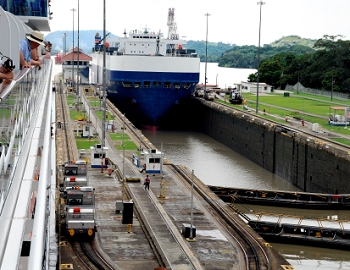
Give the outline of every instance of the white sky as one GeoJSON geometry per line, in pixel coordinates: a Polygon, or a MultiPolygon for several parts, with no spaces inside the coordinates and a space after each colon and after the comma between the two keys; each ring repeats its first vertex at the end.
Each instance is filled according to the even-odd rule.
{"type": "MultiPolygon", "coordinates": [[[[180,37],[189,40],[206,40],[206,13],[211,14],[208,18],[208,41],[230,43],[241,45],[258,45],[259,35],[259,10],[258,0],[141,0],[128,0],[124,1],[106,0],[106,30],[121,37],[124,30],[141,29],[146,27],[155,32],[160,30],[167,36],[168,31],[167,24],[168,8],[175,8],[175,19],[180,37]]],[[[343,35],[346,40],[350,39],[349,15],[350,11],[350,0],[265,0],[261,12],[261,45],[270,43],[284,36],[297,35],[303,38],[319,39],[326,35],[343,35]]],[[[79,25],[80,30],[94,30],[103,29],[103,0],[80,0],[79,25]]],[[[69,10],[78,7],[78,0],[51,0],[51,11],[54,15],[50,25],[52,31],[73,29],[73,13],[69,10]]],[[[78,27],[78,12],[75,12],[75,31],[78,27]]]]}

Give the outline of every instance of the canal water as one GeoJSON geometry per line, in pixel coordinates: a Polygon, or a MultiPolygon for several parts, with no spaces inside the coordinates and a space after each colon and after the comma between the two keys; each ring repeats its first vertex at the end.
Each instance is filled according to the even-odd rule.
{"type": "MultiPolygon", "coordinates": [[[[194,171],[194,174],[203,182],[208,185],[248,188],[265,189],[271,189],[295,191],[300,190],[288,182],[264,169],[208,136],[202,133],[192,132],[168,131],[148,131],[144,130],[143,133],[158,149],[162,149],[165,157],[173,163],[179,165],[184,165],[189,169],[194,171]]],[[[288,260],[295,270],[331,270],[350,269],[350,252],[338,250],[283,244],[271,243],[274,248],[288,260]]],[[[265,212],[280,213],[314,218],[321,217],[326,218],[331,216],[334,218],[349,220],[350,216],[350,211],[319,211],[303,209],[295,209],[272,207],[252,206],[246,205],[240,208],[244,211],[253,210],[257,212],[265,212]]]]}

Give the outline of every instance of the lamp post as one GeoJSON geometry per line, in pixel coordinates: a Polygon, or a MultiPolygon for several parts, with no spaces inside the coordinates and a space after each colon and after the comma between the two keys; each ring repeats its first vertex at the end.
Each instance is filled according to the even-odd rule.
{"type": "Polygon", "coordinates": [[[299,82],[300,68],[300,64],[298,64],[298,77],[297,90],[297,94],[299,94],[299,82]]]}
{"type": "Polygon", "coordinates": [[[63,50],[65,56],[66,52],[66,41],[67,33],[63,33],[63,43],[64,41],[63,46],[64,49],[63,50]]]}
{"type": "Polygon", "coordinates": [[[205,84],[204,89],[206,93],[207,76],[207,50],[208,34],[208,18],[210,15],[211,14],[207,13],[204,15],[207,17],[206,22],[206,48],[205,63],[205,82],[204,86],[205,84]]]}
{"type": "Polygon", "coordinates": [[[266,2],[260,1],[256,3],[259,5],[260,5],[260,10],[259,27],[259,33],[258,50],[258,64],[257,81],[257,86],[256,103],[256,114],[258,114],[258,110],[259,94],[259,86],[260,74],[259,70],[260,66],[260,48],[261,30],[261,13],[262,5],[266,4],[264,3],[266,2]]]}
{"type": "Polygon", "coordinates": [[[73,46],[72,55],[73,59],[72,64],[73,62],[72,73],[72,87],[74,90],[74,12],[78,11],[74,8],[71,9],[71,10],[73,14],[73,46]]]}
{"type": "Polygon", "coordinates": [[[79,7],[79,3],[80,1],[78,0],[78,44],[77,48],[78,47],[77,66],[77,103],[78,109],[80,104],[79,91],[80,75],[79,61],[80,49],[80,36],[79,19],[79,14],[80,16],[79,7]]]}
{"type": "MultiPolygon", "coordinates": [[[[103,122],[102,139],[102,145],[105,146],[105,132],[106,112],[106,46],[103,46],[103,86],[102,84],[103,102],[102,121],[103,122]]],[[[106,0],[103,0],[103,35],[104,43],[106,42],[105,37],[106,39],[106,0]]]]}

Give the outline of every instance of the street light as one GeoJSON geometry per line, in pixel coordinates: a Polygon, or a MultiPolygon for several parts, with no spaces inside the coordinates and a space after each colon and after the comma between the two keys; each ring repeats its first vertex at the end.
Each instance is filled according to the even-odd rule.
{"type": "Polygon", "coordinates": [[[71,10],[73,14],[73,48],[72,53],[73,59],[72,63],[73,61],[72,74],[72,87],[74,90],[74,12],[78,11],[74,8],[71,9],[71,10]]]}
{"type": "Polygon", "coordinates": [[[299,94],[299,80],[300,68],[300,64],[298,64],[298,77],[297,90],[297,94],[299,94]]]}
{"type": "Polygon", "coordinates": [[[258,50],[258,64],[257,81],[257,86],[256,103],[256,114],[258,114],[258,110],[259,92],[259,84],[260,74],[259,70],[260,64],[260,48],[261,30],[261,13],[262,5],[266,4],[264,3],[266,2],[260,1],[256,3],[259,5],[260,5],[260,11],[259,28],[259,33],[258,50]]]}
{"type": "MultiPolygon", "coordinates": [[[[106,39],[106,0],[103,0],[103,38],[104,42],[103,49],[103,83],[102,87],[103,99],[103,106],[102,117],[103,125],[105,125],[106,119],[106,45],[105,47],[106,39]]],[[[105,146],[105,128],[103,128],[102,135],[102,145],[105,146]]],[[[124,178],[124,173],[123,176],[124,178]]]]}
{"type": "Polygon", "coordinates": [[[79,14],[80,16],[79,7],[79,0],[78,1],[78,51],[77,62],[78,60],[77,67],[77,99],[78,109],[79,107],[80,102],[79,93],[79,88],[80,74],[79,61],[80,61],[79,57],[80,53],[80,37],[79,20],[79,14]]]}
{"type": "Polygon", "coordinates": [[[204,15],[207,17],[206,22],[206,49],[205,64],[205,84],[204,89],[206,93],[207,76],[207,50],[208,34],[208,18],[210,15],[211,14],[207,13],[204,15]]]}
{"type": "Polygon", "coordinates": [[[63,33],[63,42],[64,42],[63,46],[64,50],[63,51],[65,56],[66,52],[66,39],[67,33],[63,33]]]}

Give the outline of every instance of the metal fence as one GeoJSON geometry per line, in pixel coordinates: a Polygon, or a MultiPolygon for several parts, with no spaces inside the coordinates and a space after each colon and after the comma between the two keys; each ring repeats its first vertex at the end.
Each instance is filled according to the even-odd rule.
{"type": "Polygon", "coordinates": [[[329,97],[333,96],[333,98],[346,100],[350,98],[350,95],[345,93],[334,92],[330,91],[317,89],[309,88],[304,87],[303,85],[299,83],[299,89],[298,87],[298,83],[294,85],[286,85],[285,90],[304,93],[315,95],[326,96],[324,97],[329,97]]]}

